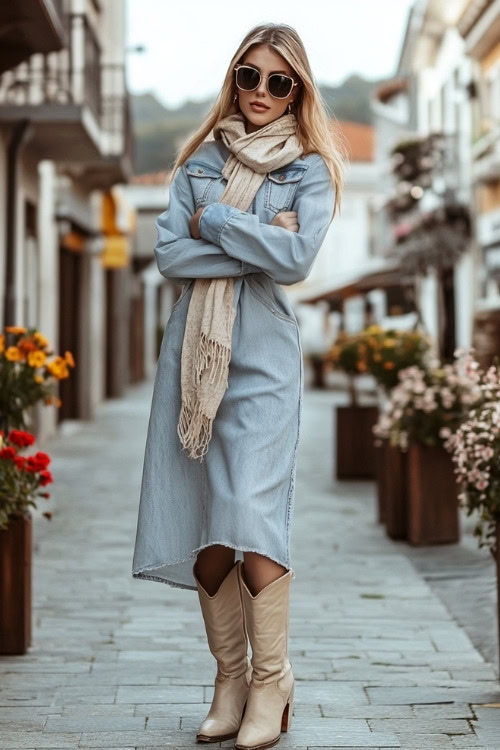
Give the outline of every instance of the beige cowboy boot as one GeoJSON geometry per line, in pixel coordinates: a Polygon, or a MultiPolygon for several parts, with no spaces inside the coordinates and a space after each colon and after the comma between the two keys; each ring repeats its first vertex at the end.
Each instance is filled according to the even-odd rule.
{"type": "Polygon", "coordinates": [[[252,662],[253,671],[245,714],[238,733],[235,746],[239,750],[263,750],[272,746],[279,742],[282,731],[288,731],[291,725],[293,711],[294,679],[288,655],[289,608],[289,588],[292,577],[291,570],[268,585],[254,597],[250,592],[244,580],[244,567],[241,575],[242,599],[248,633],[252,649],[252,662]]]}
{"type": "Polygon", "coordinates": [[[216,594],[210,597],[201,584],[196,573],[196,562],[193,567],[209,648],[217,662],[217,672],[214,685],[214,695],[211,707],[198,732],[196,739],[200,742],[218,742],[236,737],[240,725],[248,694],[252,670],[251,664],[247,654],[248,640],[243,615],[239,577],[239,569],[242,561],[237,561],[220,586],[216,594]]]}

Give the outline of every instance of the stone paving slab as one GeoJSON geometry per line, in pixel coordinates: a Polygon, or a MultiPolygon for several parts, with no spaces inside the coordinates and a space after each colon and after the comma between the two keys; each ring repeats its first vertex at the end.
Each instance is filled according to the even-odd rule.
{"type": "MultiPolygon", "coordinates": [[[[0,658],[0,750],[28,750],[88,748],[114,750],[173,748],[199,748],[194,735],[212,700],[215,663],[209,652],[196,593],[130,577],[143,455],[152,382],[131,388],[126,397],[104,403],[95,422],[78,425],[69,438],[62,435],[41,448],[54,456],[54,517],[50,523],[35,514],[33,594],[34,598],[33,643],[26,655],[0,658]]],[[[382,748],[500,750],[500,688],[495,664],[487,662],[399,544],[388,539],[376,521],[374,483],[333,481],[333,442],[331,414],[336,394],[306,391],[298,461],[296,506],[292,538],[292,559],[296,575],[291,593],[290,654],[297,682],[291,731],[282,734],[279,747],[298,750],[382,748]]],[[[233,748],[234,739],[220,745],[233,748]]]]}

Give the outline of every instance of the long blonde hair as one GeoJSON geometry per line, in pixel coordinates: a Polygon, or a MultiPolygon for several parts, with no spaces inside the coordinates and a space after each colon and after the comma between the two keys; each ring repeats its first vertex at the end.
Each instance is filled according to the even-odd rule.
{"type": "Polygon", "coordinates": [[[181,148],[171,171],[168,182],[170,184],[177,170],[198,148],[222,118],[238,111],[238,103],[234,101],[236,90],[233,67],[243,60],[245,53],[255,44],[265,44],[283,57],[293,69],[299,78],[299,89],[292,106],[298,123],[298,134],[305,154],[316,152],[322,155],[328,167],[335,190],[335,199],[332,220],[341,202],[341,196],[344,185],[344,162],[348,161],[347,150],[338,130],[334,131],[324,101],[314,79],[303,43],[294,28],[285,24],[266,23],[254,27],[247,33],[230,62],[220,91],[214,104],[200,126],[181,148]]]}

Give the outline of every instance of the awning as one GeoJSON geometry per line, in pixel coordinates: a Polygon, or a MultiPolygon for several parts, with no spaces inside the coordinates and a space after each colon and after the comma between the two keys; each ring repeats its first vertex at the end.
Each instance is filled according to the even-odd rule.
{"type": "Polygon", "coordinates": [[[135,214],[130,209],[123,195],[112,189],[104,192],[102,196],[101,213],[101,224],[100,229],[103,234],[103,248],[101,256],[101,263],[104,268],[121,268],[126,267],[130,264],[131,252],[131,246],[129,234],[135,230],[135,214]]]}
{"type": "Polygon", "coordinates": [[[101,260],[103,267],[108,268],[122,268],[129,266],[130,247],[128,237],[117,235],[109,235],[104,238],[101,260]]]}
{"type": "Polygon", "coordinates": [[[404,273],[400,267],[398,259],[390,259],[374,258],[367,262],[363,268],[339,274],[333,279],[319,283],[313,282],[309,285],[300,285],[295,289],[291,288],[287,292],[291,300],[298,303],[314,303],[324,300],[340,300],[376,289],[385,289],[396,286],[400,286],[404,281],[404,273]]]}

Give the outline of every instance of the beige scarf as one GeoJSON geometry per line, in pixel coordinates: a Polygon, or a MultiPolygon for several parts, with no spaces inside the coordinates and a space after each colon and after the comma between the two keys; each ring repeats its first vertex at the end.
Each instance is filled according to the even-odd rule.
{"type": "MultiPolygon", "coordinates": [[[[189,452],[189,457],[204,459],[212,433],[212,423],[228,383],[228,368],[231,356],[232,329],[237,310],[233,308],[234,277],[224,277],[215,279],[196,279],[190,301],[185,327],[181,359],[181,407],[177,431],[183,445],[189,452]]],[[[244,211],[248,210],[258,189],[268,172],[287,165],[304,152],[297,134],[297,123],[294,113],[288,113],[252,133],[246,133],[244,116],[240,111],[222,118],[212,132],[216,140],[222,139],[230,153],[221,173],[228,183],[219,201],[244,211]]]]}

